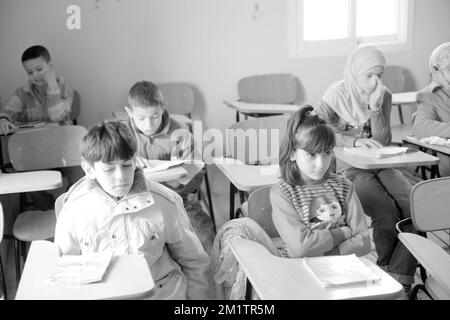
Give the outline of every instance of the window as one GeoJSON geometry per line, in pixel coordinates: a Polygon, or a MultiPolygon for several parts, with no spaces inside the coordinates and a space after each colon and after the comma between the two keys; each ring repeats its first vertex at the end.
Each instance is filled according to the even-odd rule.
{"type": "Polygon", "coordinates": [[[289,51],[291,57],[300,57],[334,55],[345,55],[349,53],[360,43],[375,43],[386,51],[406,50],[411,48],[413,14],[414,10],[414,0],[290,0],[288,5],[289,19],[289,36],[290,46],[289,51]]]}

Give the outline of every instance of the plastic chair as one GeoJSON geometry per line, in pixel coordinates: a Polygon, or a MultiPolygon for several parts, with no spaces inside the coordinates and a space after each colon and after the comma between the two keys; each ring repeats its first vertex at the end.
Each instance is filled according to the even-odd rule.
{"type": "MultiPolygon", "coordinates": [[[[245,77],[239,80],[237,87],[238,91],[239,101],[258,104],[294,104],[297,99],[298,91],[298,84],[295,76],[291,74],[264,74],[245,77]]],[[[249,117],[262,117],[278,115],[283,113],[273,112],[275,113],[244,113],[245,119],[249,117]]],[[[239,111],[236,111],[236,121],[239,122],[239,111]]]]}
{"type": "Polygon", "coordinates": [[[417,184],[412,188],[410,196],[411,208],[411,218],[406,219],[397,223],[397,228],[400,232],[398,238],[418,261],[427,273],[426,278],[423,274],[423,279],[424,284],[419,284],[414,287],[411,293],[410,300],[416,297],[418,290],[422,290],[433,299],[450,299],[450,264],[450,255],[441,247],[434,242],[426,238],[416,234],[401,231],[401,225],[408,220],[411,219],[414,226],[419,232],[429,232],[448,229],[450,228],[450,216],[449,212],[450,200],[448,193],[450,189],[450,177],[442,178],[424,181],[417,184]]]}
{"type": "MultiPolygon", "coordinates": [[[[227,156],[240,161],[246,164],[256,165],[265,164],[271,164],[278,163],[279,149],[281,141],[285,134],[287,123],[289,116],[283,115],[268,117],[258,118],[237,122],[232,125],[226,130],[227,152],[227,156]]],[[[247,215],[247,208],[245,204],[246,193],[239,190],[240,200],[242,206],[234,216],[239,216],[241,210],[243,215],[247,215]]],[[[230,181],[230,192],[234,195],[235,189],[230,181]]]]}
{"type": "MultiPolygon", "coordinates": [[[[81,165],[81,156],[79,150],[79,144],[87,131],[84,127],[67,125],[68,126],[52,126],[31,130],[17,132],[10,137],[8,145],[8,150],[13,168],[18,171],[29,171],[77,166],[81,165]]],[[[13,233],[15,240],[16,270],[17,282],[20,277],[20,250],[25,259],[25,242],[31,242],[35,240],[45,240],[53,237],[56,222],[54,210],[42,211],[33,210],[29,211],[24,210],[24,201],[21,200],[21,212],[15,220],[13,228],[13,233]]]]}
{"type": "Polygon", "coordinates": [[[248,202],[248,216],[257,222],[266,232],[271,238],[276,238],[280,237],[278,232],[275,227],[273,223],[272,216],[272,209],[270,199],[270,194],[271,186],[268,186],[257,189],[249,195],[248,202]]]}
{"type": "MultiPolygon", "coordinates": [[[[6,300],[7,300],[6,278],[6,275],[3,268],[3,264],[1,256],[1,253],[0,256],[0,275],[2,279],[2,288],[5,301],[6,300]]],[[[3,239],[4,221],[4,219],[3,208],[1,202],[0,203],[0,247],[3,239]]]]}

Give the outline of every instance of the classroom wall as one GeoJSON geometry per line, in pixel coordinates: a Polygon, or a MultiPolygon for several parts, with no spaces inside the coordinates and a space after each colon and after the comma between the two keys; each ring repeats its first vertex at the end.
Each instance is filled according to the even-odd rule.
{"type": "MultiPolygon", "coordinates": [[[[289,59],[287,52],[287,10],[286,1],[272,0],[46,0],[0,0],[0,95],[4,104],[17,86],[24,83],[26,76],[20,62],[20,55],[25,48],[34,44],[43,44],[50,49],[57,73],[63,75],[68,83],[80,92],[82,100],[82,111],[78,123],[88,126],[110,116],[112,110],[124,106],[128,89],[135,81],[144,79],[159,82],[188,82],[195,86],[198,104],[193,115],[194,119],[203,119],[205,127],[224,129],[234,122],[235,113],[223,105],[222,100],[237,98],[236,84],[241,77],[253,74],[291,72],[299,78],[303,95],[300,101],[315,104],[330,83],[341,78],[345,56],[318,58],[289,59]],[[81,30],[67,30],[66,25],[66,9],[71,3],[81,7],[81,30]],[[255,3],[260,6],[260,16],[256,19],[251,19],[255,3]]],[[[407,83],[407,90],[419,89],[428,83],[427,65],[428,57],[434,47],[443,42],[450,41],[450,0],[416,0],[413,49],[407,52],[387,53],[388,63],[406,66],[414,78],[407,83]]]]}

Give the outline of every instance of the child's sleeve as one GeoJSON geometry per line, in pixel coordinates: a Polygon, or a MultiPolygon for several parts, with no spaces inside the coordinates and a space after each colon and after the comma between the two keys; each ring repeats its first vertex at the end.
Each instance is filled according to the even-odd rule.
{"type": "Polygon", "coordinates": [[[350,232],[348,226],[340,227],[329,230],[325,229],[310,230],[300,219],[294,208],[288,199],[284,197],[280,191],[271,189],[270,197],[272,208],[272,218],[275,226],[280,236],[286,245],[289,253],[291,257],[318,256],[328,252],[345,240],[350,232]]]}
{"type": "Polygon", "coordinates": [[[344,209],[346,213],[346,224],[351,228],[351,237],[338,245],[339,253],[343,255],[350,254],[354,254],[361,256],[370,252],[370,238],[367,226],[365,214],[359,199],[352,185],[349,191],[344,209]]]}
{"type": "Polygon", "coordinates": [[[64,84],[58,84],[58,88],[47,88],[47,99],[46,101],[47,105],[47,109],[49,117],[53,122],[59,122],[67,119],[69,114],[70,114],[74,97],[74,93],[73,90],[63,83],[64,84]]]}
{"type": "Polygon", "coordinates": [[[23,109],[24,105],[19,93],[20,88],[16,90],[16,91],[5,106],[4,106],[0,112],[0,118],[7,118],[10,122],[14,122],[19,118],[19,114],[23,112],[23,109]]]}
{"type": "Polygon", "coordinates": [[[75,235],[75,229],[74,224],[72,220],[68,214],[60,214],[57,220],[55,231],[54,243],[57,245],[60,250],[60,253],[64,255],[81,255],[81,250],[80,243],[77,239],[75,235]]]}
{"type": "Polygon", "coordinates": [[[388,89],[385,92],[383,103],[381,108],[377,111],[371,113],[371,126],[372,138],[384,145],[389,145],[392,139],[390,123],[390,117],[392,105],[392,96],[388,89]]]}
{"type": "Polygon", "coordinates": [[[413,126],[413,132],[418,138],[422,138],[432,136],[436,136],[448,138],[450,137],[450,122],[442,121],[437,111],[442,108],[433,97],[434,93],[430,92],[419,92],[417,96],[417,111],[413,114],[412,118],[413,126]]]}
{"type": "Polygon", "coordinates": [[[209,266],[210,260],[200,241],[194,232],[189,220],[188,216],[183,206],[181,197],[175,193],[176,201],[176,210],[170,214],[166,215],[169,221],[167,221],[166,236],[168,248],[171,256],[180,266],[187,279],[187,299],[195,300],[206,299],[208,291],[209,284],[207,276],[207,270],[209,266]]]}

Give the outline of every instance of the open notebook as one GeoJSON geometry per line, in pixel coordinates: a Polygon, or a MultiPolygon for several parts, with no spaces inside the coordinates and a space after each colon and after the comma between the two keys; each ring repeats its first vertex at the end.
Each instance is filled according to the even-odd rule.
{"type": "Polygon", "coordinates": [[[64,255],[60,257],[54,269],[51,274],[46,280],[46,285],[78,285],[101,281],[112,259],[112,251],[107,251],[103,252],[80,255],[64,255]]]}
{"type": "Polygon", "coordinates": [[[380,159],[403,154],[409,149],[406,147],[387,146],[385,147],[377,148],[373,148],[355,147],[357,148],[344,147],[344,151],[350,153],[361,156],[375,158],[380,159]]]}
{"type": "Polygon", "coordinates": [[[365,284],[375,283],[381,281],[381,276],[372,271],[369,267],[354,254],[349,255],[335,256],[327,256],[304,258],[303,260],[306,267],[313,275],[323,287],[332,287],[348,285],[365,284]]]}
{"type": "Polygon", "coordinates": [[[145,160],[145,168],[143,169],[144,173],[147,173],[161,171],[166,170],[171,167],[179,165],[183,163],[187,162],[187,160],[151,160],[143,159],[144,162],[145,160]]]}

